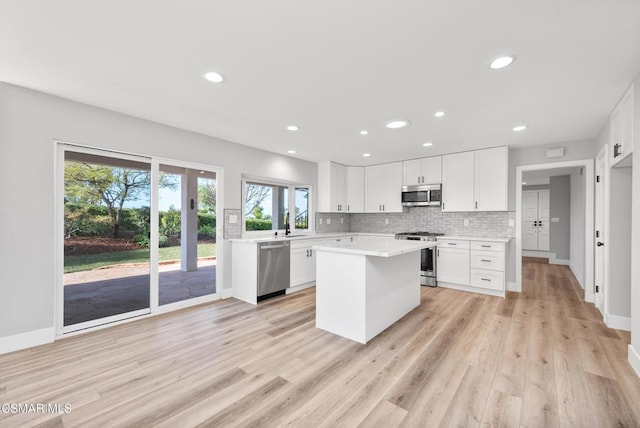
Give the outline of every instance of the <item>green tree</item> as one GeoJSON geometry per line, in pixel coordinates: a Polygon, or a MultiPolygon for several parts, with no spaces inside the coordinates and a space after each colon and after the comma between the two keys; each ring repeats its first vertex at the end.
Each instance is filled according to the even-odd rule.
{"type": "MultiPolygon", "coordinates": [[[[109,216],[112,220],[113,237],[118,237],[122,223],[122,213],[125,202],[149,198],[151,180],[150,171],[146,170],[91,164],[85,162],[65,161],[65,197],[66,201],[90,205],[105,205],[109,216]]],[[[160,178],[160,187],[176,188],[177,184],[171,177],[163,174],[160,178]]]]}
{"type": "Polygon", "coordinates": [[[216,181],[211,179],[210,179],[203,182],[205,183],[200,182],[198,186],[198,207],[199,211],[211,213],[216,214],[216,196],[217,198],[216,181]]]}

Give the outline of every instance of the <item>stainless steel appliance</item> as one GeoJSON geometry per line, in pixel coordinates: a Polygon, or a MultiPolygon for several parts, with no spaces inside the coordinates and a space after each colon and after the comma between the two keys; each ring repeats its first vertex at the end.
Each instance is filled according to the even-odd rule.
{"type": "Polygon", "coordinates": [[[290,241],[272,241],[258,243],[258,286],[257,295],[259,300],[281,294],[284,294],[286,288],[290,287],[290,241]]]}
{"type": "Polygon", "coordinates": [[[402,206],[441,206],[442,196],[441,184],[429,184],[427,185],[403,186],[402,189],[402,206]]]}
{"type": "MultiPolygon", "coordinates": [[[[435,248],[426,248],[421,251],[421,285],[436,287],[437,285],[437,265],[435,248]]],[[[431,241],[436,241],[438,236],[443,236],[443,233],[425,232],[405,232],[395,234],[395,239],[397,239],[431,241]]]]}

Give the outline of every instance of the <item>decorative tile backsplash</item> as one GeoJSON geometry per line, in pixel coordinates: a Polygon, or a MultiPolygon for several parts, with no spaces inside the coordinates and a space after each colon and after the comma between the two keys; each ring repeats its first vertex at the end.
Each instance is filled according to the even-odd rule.
{"type": "Polygon", "coordinates": [[[509,227],[509,219],[513,219],[515,225],[515,212],[472,212],[456,213],[442,212],[440,207],[410,207],[404,209],[403,213],[348,214],[332,213],[316,213],[316,231],[322,232],[391,233],[417,231],[441,232],[450,235],[508,237],[515,237],[515,226],[509,227]],[[331,218],[331,224],[326,224],[327,218],[331,218]],[[468,222],[468,226],[463,225],[466,218],[468,222]],[[323,219],[323,224],[319,225],[319,219],[323,219]],[[339,222],[342,217],[343,223],[339,222]]]}

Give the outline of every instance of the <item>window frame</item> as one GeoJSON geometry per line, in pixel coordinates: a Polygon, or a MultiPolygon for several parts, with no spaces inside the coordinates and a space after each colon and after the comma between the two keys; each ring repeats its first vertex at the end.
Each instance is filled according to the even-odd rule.
{"type": "Polygon", "coordinates": [[[288,211],[295,213],[295,188],[304,188],[308,189],[308,208],[309,216],[307,229],[296,229],[295,224],[295,216],[292,222],[290,218],[290,233],[315,235],[315,214],[313,200],[313,186],[309,184],[293,183],[246,176],[243,176],[241,182],[241,207],[242,233],[243,237],[273,236],[277,231],[279,235],[284,235],[286,229],[280,229],[249,231],[246,230],[246,206],[245,202],[246,192],[246,184],[250,183],[262,185],[288,187],[289,197],[288,211]]]}

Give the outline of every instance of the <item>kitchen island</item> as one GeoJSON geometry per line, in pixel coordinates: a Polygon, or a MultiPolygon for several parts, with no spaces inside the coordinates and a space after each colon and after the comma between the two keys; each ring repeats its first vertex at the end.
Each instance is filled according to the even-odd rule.
{"type": "Polygon", "coordinates": [[[412,241],[378,238],[313,246],[316,254],[316,327],[364,344],[394,323],[420,304],[420,249],[436,246],[436,242],[420,241],[412,241]]]}

